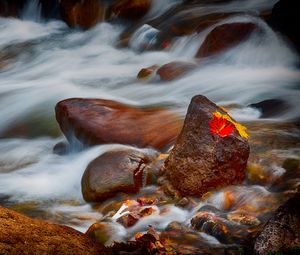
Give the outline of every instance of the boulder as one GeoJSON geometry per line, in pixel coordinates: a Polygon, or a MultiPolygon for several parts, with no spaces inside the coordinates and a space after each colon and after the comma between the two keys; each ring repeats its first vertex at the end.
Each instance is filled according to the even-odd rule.
{"type": "Polygon", "coordinates": [[[0,207],[0,254],[7,255],[16,255],[29,254],[34,255],[45,254],[49,255],[64,254],[76,254],[81,255],[92,254],[97,255],[106,254],[103,246],[94,242],[85,235],[71,228],[50,223],[40,220],[30,218],[8,209],[0,207]]]}
{"type": "Polygon", "coordinates": [[[273,217],[268,221],[263,230],[257,238],[254,247],[256,254],[262,255],[266,255],[272,253],[290,252],[294,250],[296,252],[292,254],[298,254],[296,251],[297,247],[299,253],[300,249],[300,193],[297,193],[294,197],[290,199],[283,205],[277,209],[273,217]]]}
{"type": "Polygon", "coordinates": [[[101,1],[89,0],[60,0],[60,10],[61,18],[71,27],[79,27],[83,29],[88,29],[94,26],[99,22],[104,20],[105,16],[105,6],[101,1]]]}
{"type": "Polygon", "coordinates": [[[161,170],[161,174],[165,175],[173,186],[183,195],[195,195],[200,196],[209,191],[222,187],[243,182],[245,175],[245,170],[250,151],[248,141],[248,136],[243,126],[233,120],[225,111],[203,96],[195,96],[190,103],[183,128],[169,156],[166,160],[161,170]]]}
{"type": "Polygon", "coordinates": [[[269,99],[257,103],[251,104],[248,106],[250,107],[258,109],[261,113],[261,118],[268,118],[277,116],[285,112],[290,108],[289,104],[285,101],[281,99],[269,99]]]}
{"type": "Polygon", "coordinates": [[[59,102],[56,107],[56,117],[61,129],[71,143],[74,141],[74,136],[85,145],[91,145],[115,143],[134,145],[142,148],[147,147],[152,147],[160,150],[167,149],[175,140],[182,126],[182,120],[178,115],[165,109],[154,107],[143,108],[122,104],[114,101],[98,99],[86,99],[74,98],[59,102]]]}
{"type": "Polygon", "coordinates": [[[142,68],[139,72],[137,76],[138,79],[142,80],[146,79],[150,79],[154,75],[156,71],[159,67],[158,65],[154,65],[144,68],[142,68]]]}
{"type": "Polygon", "coordinates": [[[237,45],[248,38],[255,30],[259,30],[256,24],[248,22],[249,23],[241,23],[235,22],[237,23],[229,23],[218,26],[211,31],[207,36],[198,51],[196,55],[197,58],[203,58],[212,56],[220,53],[233,47],[237,45]]]}
{"type": "Polygon", "coordinates": [[[26,4],[26,0],[1,0],[0,3],[0,17],[19,17],[23,9],[25,4],[26,4]]]}
{"type": "Polygon", "coordinates": [[[137,193],[140,189],[142,187],[152,182],[151,174],[154,168],[151,164],[155,159],[155,155],[146,154],[140,151],[133,149],[126,149],[122,150],[108,151],[91,162],[87,167],[82,178],[82,193],[85,200],[94,202],[101,201],[113,196],[118,192],[137,193]]]}
{"type": "Polygon", "coordinates": [[[197,67],[197,65],[193,63],[179,61],[175,61],[164,65],[157,70],[157,74],[159,75],[161,80],[166,81],[171,81],[175,79],[179,78],[184,75],[193,70],[197,67]]]}
{"type": "Polygon", "coordinates": [[[149,10],[151,6],[151,0],[116,0],[111,7],[111,8],[113,15],[126,19],[131,20],[136,20],[142,18],[149,10]]]}

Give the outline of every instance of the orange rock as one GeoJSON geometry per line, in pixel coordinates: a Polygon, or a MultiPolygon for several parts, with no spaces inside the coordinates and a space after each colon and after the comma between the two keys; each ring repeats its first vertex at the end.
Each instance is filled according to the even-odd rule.
{"type": "Polygon", "coordinates": [[[152,65],[152,66],[145,68],[141,69],[137,76],[138,79],[146,79],[150,78],[154,75],[155,71],[160,67],[157,65],[152,65]]]}
{"type": "Polygon", "coordinates": [[[142,148],[149,147],[162,150],[166,149],[173,144],[182,127],[182,120],[178,115],[166,109],[160,108],[148,107],[140,108],[133,106],[122,104],[114,101],[99,99],[86,99],[74,98],[59,102],[56,107],[56,117],[61,129],[70,142],[74,141],[74,136],[85,145],[92,145],[114,143],[134,145],[142,148]]]}
{"type": "Polygon", "coordinates": [[[234,202],[235,198],[234,200],[234,196],[232,192],[228,191],[227,191],[225,192],[224,193],[224,201],[223,206],[225,210],[229,210],[232,206],[234,202]]]}
{"type": "Polygon", "coordinates": [[[196,55],[197,58],[202,58],[211,56],[217,54],[235,46],[250,36],[253,31],[258,29],[254,23],[229,23],[218,26],[211,31],[206,38],[202,44],[196,55]]]}
{"type": "Polygon", "coordinates": [[[83,1],[75,0],[62,0],[60,3],[60,10],[62,18],[70,27],[79,27],[83,29],[88,29],[92,27],[101,21],[105,20],[105,8],[104,4],[100,1],[90,0],[81,0],[83,1]]]}
{"type": "Polygon", "coordinates": [[[161,80],[166,81],[170,81],[178,78],[193,70],[197,67],[197,65],[193,63],[179,61],[175,61],[164,65],[157,70],[157,74],[159,75],[161,80]]]}

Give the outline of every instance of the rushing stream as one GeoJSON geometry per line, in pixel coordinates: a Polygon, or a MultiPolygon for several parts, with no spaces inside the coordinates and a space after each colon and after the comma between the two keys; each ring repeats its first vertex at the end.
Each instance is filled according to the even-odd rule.
{"type": "MultiPolygon", "coordinates": [[[[104,145],[81,150],[75,150],[63,156],[53,154],[54,144],[66,140],[61,133],[55,119],[54,110],[55,104],[61,100],[72,97],[87,97],[111,99],[135,105],[165,105],[184,116],[191,97],[201,93],[221,106],[229,106],[231,115],[248,126],[250,135],[254,137],[254,144],[259,147],[260,154],[254,150],[250,160],[265,164],[270,178],[283,174],[282,162],[288,158],[300,158],[299,146],[300,138],[299,130],[289,123],[300,118],[299,102],[300,86],[299,58],[293,48],[279,35],[274,32],[262,19],[244,15],[238,15],[227,19],[221,23],[253,21],[262,29],[263,34],[255,33],[246,41],[223,54],[208,60],[191,73],[179,79],[168,82],[153,81],[146,83],[135,78],[140,69],[156,64],[162,64],[177,60],[194,61],[193,57],[206,36],[216,25],[212,26],[200,33],[179,38],[168,50],[139,52],[138,49],[146,37],[147,29],[137,31],[130,43],[130,47],[122,49],[117,47],[118,38],[126,25],[102,23],[87,31],[71,29],[61,21],[42,21],[37,1],[33,0],[28,2],[21,19],[0,18],[0,198],[1,204],[15,209],[32,216],[39,217],[72,226],[82,231],[104,216],[97,208],[86,203],[82,198],[80,182],[84,171],[89,162],[104,152],[121,145],[104,145]],[[273,119],[262,119],[259,111],[247,105],[267,99],[281,99],[289,103],[289,108],[273,119]],[[263,150],[259,146],[264,143],[263,150]]],[[[151,224],[160,229],[175,220],[188,224],[195,210],[205,204],[211,204],[220,209],[224,206],[223,195],[228,189],[239,195],[240,207],[248,204],[257,205],[257,198],[278,197],[265,186],[255,185],[244,185],[223,190],[214,194],[206,201],[202,202],[192,210],[184,210],[169,203],[167,212],[162,215],[158,213],[144,219],[128,230],[116,223],[114,227],[118,230],[113,240],[120,240],[129,233],[129,237],[138,231],[144,231],[147,225],[151,224]]],[[[231,11],[245,9],[257,12],[271,7],[277,1],[261,0],[244,0],[241,8],[240,0],[199,10],[205,12],[218,8],[231,11]]],[[[155,1],[149,16],[159,15],[177,1],[155,1]]],[[[147,187],[143,193],[151,193],[155,187],[147,187]]],[[[211,237],[207,236],[213,242],[218,242],[211,237]]],[[[164,208],[157,208],[158,212],[164,208]]]]}

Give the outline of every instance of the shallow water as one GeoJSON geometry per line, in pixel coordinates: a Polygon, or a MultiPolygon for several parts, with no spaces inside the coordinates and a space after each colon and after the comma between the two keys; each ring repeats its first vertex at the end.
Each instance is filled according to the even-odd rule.
{"type": "MultiPolygon", "coordinates": [[[[88,163],[97,156],[120,145],[106,145],[73,152],[64,156],[53,155],[52,148],[57,142],[64,140],[55,121],[54,106],[60,100],[72,97],[93,97],[111,99],[135,105],[166,105],[184,116],[192,95],[203,94],[222,106],[236,105],[229,108],[233,117],[249,125],[250,133],[256,140],[253,158],[269,157],[258,153],[267,151],[273,162],[274,167],[269,169],[269,175],[277,175],[285,158],[299,158],[299,130],[294,127],[278,126],[278,123],[286,123],[299,117],[300,75],[298,66],[299,58],[291,46],[279,35],[270,29],[263,20],[246,15],[233,17],[221,23],[253,21],[262,29],[263,34],[254,34],[245,42],[225,53],[204,62],[194,71],[186,76],[172,82],[141,82],[135,78],[141,68],[157,64],[163,64],[175,60],[183,60],[194,61],[193,57],[206,36],[216,25],[210,27],[201,33],[179,38],[169,50],[145,52],[137,51],[145,36],[137,36],[131,42],[131,48],[121,49],[117,47],[118,37],[125,28],[123,24],[113,24],[103,23],[88,31],[72,30],[60,21],[41,21],[33,0],[27,7],[22,20],[0,18],[0,186],[0,198],[3,204],[33,215],[69,225],[84,231],[93,223],[104,216],[97,210],[83,201],[80,188],[81,177],[88,163]],[[273,120],[261,120],[259,111],[248,107],[249,104],[272,98],[285,99],[290,105],[290,109],[273,120]],[[263,147],[264,133],[267,139],[283,141],[273,147],[273,141],[263,147]],[[251,126],[258,126],[262,128],[256,129],[251,126]]],[[[123,227],[114,222],[121,236],[115,236],[115,241],[143,230],[150,224],[163,229],[170,221],[179,220],[187,224],[195,211],[181,209],[172,205],[166,205],[168,212],[162,216],[158,214],[147,217],[127,231],[123,227]]],[[[252,185],[231,188],[232,192],[239,188],[240,203],[249,204],[254,197],[276,196],[267,187],[252,185]]],[[[275,1],[253,1],[247,0],[242,7],[235,1],[226,5],[219,5],[200,10],[206,12],[211,8],[232,11],[242,9],[258,11],[268,9],[275,1]]],[[[154,1],[155,5],[149,15],[154,18],[177,1],[168,1],[160,7],[161,1],[154,1]]],[[[220,191],[198,206],[209,203],[222,210],[222,195],[225,191],[220,191]]]]}

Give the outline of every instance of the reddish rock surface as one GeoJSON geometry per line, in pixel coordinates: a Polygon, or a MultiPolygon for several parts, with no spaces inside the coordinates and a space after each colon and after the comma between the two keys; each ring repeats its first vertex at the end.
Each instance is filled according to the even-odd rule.
{"type": "Polygon", "coordinates": [[[157,108],[140,108],[119,103],[114,101],[98,99],[86,99],[74,98],[59,102],[56,107],[56,117],[61,129],[71,143],[74,134],[83,144],[90,145],[113,143],[128,144],[140,147],[152,147],[156,149],[162,150],[173,144],[182,126],[182,121],[178,115],[165,109],[157,108]]]}
{"type": "Polygon", "coordinates": [[[151,66],[150,66],[146,68],[142,68],[139,72],[137,76],[138,79],[147,79],[151,78],[154,75],[155,71],[160,67],[157,65],[153,65],[151,66]]]}
{"type": "Polygon", "coordinates": [[[179,78],[184,75],[193,70],[197,67],[197,65],[193,63],[179,61],[175,61],[164,65],[157,70],[157,74],[159,75],[161,80],[166,81],[170,81],[179,78]]]}
{"type": "Polygon", "coordinates": [[[144,16],[149,10],[151,6],[151,0],[118,0],[112,5],[111,9],[113,14],[119,17],[131,20],[135,20],[140,18],[144,16]]]}
{"type": "Polygon", "coordinates": [[[209,123],[213,120],[213,112],[218,112],[229,117],[221,108],[203,96],[195,96],[190,103],[182,131],[178,138],[174,147],[162,168],[162,174],[166,175],[172,185],[183,195],[202,195],[211,190],[233,184],[237,184],[243,182],[245,175],[245,169],[249,155],[249,145],[247,139],[240,136],[239,132],[234,128],[233,132],[223,138],[217,134],[212,133],[211,128],[209,123]]]}
{"type": "Polygon", "coordinates": [[[80,0],[62,0],[60,3],[60,10],[62,19],[71,27],[79,27],[83,29],[89,29],[95,25],[99,22],[104,20],[105,14],[105,8],[104,4],[100,1],[88,0],[78,1],[80,0]]]}
{"type": "Polygon", "coordinates": [[[211,56],[217,54],[237,45],[246,39],[255,30],[259,28],[253,23],[229,23],[218,26],[211,31],[206,38],[202,44],[196,55],[197,58],[202,58],[211,56]]]}
{"type": "Polygon", "coordinates": [[[135,193],[139,191],[141,187],[152,181],[149,177],[151,173],[150,164],[154,160],[154,156],[147,155],[137,150],[131,149],[119,150],[107,152],[92,161],[88,166],[82,178],[82,190],[83,196],[86,201],[92,201],[94,202],[103,200],[113,196],[118,192],[135,193]]]}
{"type": "Polygon", "coordinates": [[[89,255],[101,255],[106,254],[102,245],[94,243],[91,239],[79,232],[68,227],[49,223],[44,221],[29,218],[6,208],[0,207],[0,254],[7,255],[20,255],[24,254],[37,255],[44,254],[51,255],[55,255],[59,254],[63,255],[68,254],[89,255]]]}

